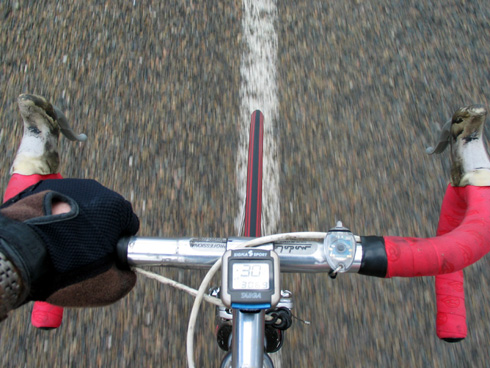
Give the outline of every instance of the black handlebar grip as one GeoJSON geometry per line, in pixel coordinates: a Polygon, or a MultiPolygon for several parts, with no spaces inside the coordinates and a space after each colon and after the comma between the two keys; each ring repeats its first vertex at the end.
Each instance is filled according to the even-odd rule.
{"type": "Polygon", "coordinates": [[[129,269],[128,258],[127,256],[128,252],[128,247],[130,239],[129,237],[122,237],[124,238],[120,238],[117,244],[116,251],[117,260],[116,261],[118,268],[125,269],[129,269]]]}
{"type": "Polygon", "coordinates": [[[362,236],[361,239],[363,254],[359,274],[384,278],[386,277],[388,261],[385,246],[384,238],[379,236],[362,236]]]}

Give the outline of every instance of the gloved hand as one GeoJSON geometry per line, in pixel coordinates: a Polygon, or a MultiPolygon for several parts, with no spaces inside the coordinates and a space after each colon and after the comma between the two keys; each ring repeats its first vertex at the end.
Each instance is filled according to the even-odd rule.
{"type": "Polygon", "coordinates": [[[118,194],[110,190],[93,180],[73,179],[43,180],[24,191],[4,204],[0,210],[0,251],[9,258],[21,274],[26,295],[21,302],[36,300],[46,301],[52,304],[71,307],[76,306],[82,307],[108,305],[125,296],[134,286],[137,276],[129,270],[119,269],[116,265],[116,247],[119,237],[134,235],[139,229],[139,220],[132,210],[131,204],[118,194]],[[60,202],[68,204],[70,209],[67,213],[53,215],[52,206],[60,202]]]}

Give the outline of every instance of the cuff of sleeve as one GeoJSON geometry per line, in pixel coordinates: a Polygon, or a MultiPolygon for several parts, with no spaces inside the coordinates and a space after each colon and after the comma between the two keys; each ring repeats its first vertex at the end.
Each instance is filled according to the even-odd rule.
{"type": "Polygon", "coordinates": [[[30,289],[32,283],[41,278],[47,271],[46,263],[49,262],[47,252],[41,239],[30,226],[0,215],[0,250],[16,268],[23,282],[26,289],[30,289]]]}
{"type": "Polygon", "coordinates": [[[24,287],[22,280],[19,273],[15,267],[7,258],[4,254],[0,252],[0,322],[6,318],[9,311],[19,306],[27,298],[28,288],[24,287]]]}

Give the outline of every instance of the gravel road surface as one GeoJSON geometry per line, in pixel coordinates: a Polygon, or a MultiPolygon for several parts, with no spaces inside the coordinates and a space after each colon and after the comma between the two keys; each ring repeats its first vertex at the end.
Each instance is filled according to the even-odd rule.
{"type": "MultiPolygon", "coordinates": [[[[67,177],[95,178],[130,199],[142,221],[141,236],[234,236],[234,221],[239,211],[236,177],[236,152],[240,114],[241,55],[244,47],[241,23],[243,13],[241,0],[203,1],[25,1],[0,1],[0,101],[1,191],[7,186],[8,171],[23,131],[15,99],[21,93],[42,94],[64,110],[76,131],[87,133],[89,141],[78,145],[61,138],[62,174],[67,177]]],[[[462,105],[477,103],[490,105],[490,9],[485,1],[332,0],[324,1],[277,1],[277,74],[278,118],[271,123],[276,138],[281,201],[278,231],[328,230],[339,218],[356,233],[429,237],[435,234],[441,201],[448,178],[449,156],[435,157],[425,155],[425,147],[434,143],[440,126],[462,105]]],[[[469,335],[462,343],[446,344],[435,335],[434,278],[384,280],[345,274],[332,281],[325,275],[287,275],[282,283],[295,294],[295,315],[312,323],[308,327],[298,322],[289,330],[283,355],[285,367],[479,367],[488,366],[490,327],[488,269],[488,257],[465,271],[469,335]]],[[[88,310],[66,310],[62,327],[55,331],[38,331],[29,324],[31,305],[22,307],[0,326],[0,367],[185,367],[185,329],[193,299],[185,294],[140,278],[134,292],[111,307],[88,310]]],[[[198,367],[215,367],[221,355],[213,339],[214,308],[206,306],[199,321],[196,354],[198,367]]],[[[175,279],[197,286],[203,274],[174,270],[160,270],[175,279]]]]}

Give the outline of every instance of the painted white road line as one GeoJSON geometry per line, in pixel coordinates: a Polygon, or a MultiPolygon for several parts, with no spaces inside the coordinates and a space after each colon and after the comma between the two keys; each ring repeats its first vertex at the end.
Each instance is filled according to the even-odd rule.
{"type": "MultiPolygon", "coordinates": [[[[241,101],[240,116],[240,138],[238,150],[237,169],[237,180],[240,209],[244,206],[245,200],[248,148],[248,141],[251,113],[257,109],[261,110],[264,115],[263,170],[263,198],[262,223],[263,235],[274,233],[280,216],[279,195],[279,169],[277,157],[276,138],[273,133],[273,128],[277,121],[279,105],[277,95],[276,70],[278,39],[273,26],[277,20],[276,0],[243,0],[242,35],[243,51],[241,61],[241,78],[240,97],[241,101]]],[[[235,227],[238,232],[240,226],[241,213],[235,219],[235,227]]]]}

